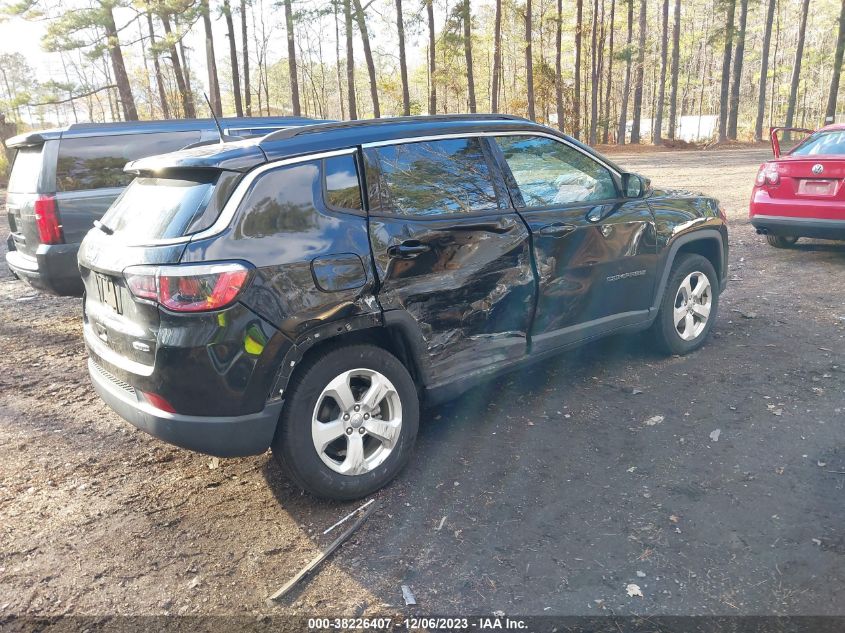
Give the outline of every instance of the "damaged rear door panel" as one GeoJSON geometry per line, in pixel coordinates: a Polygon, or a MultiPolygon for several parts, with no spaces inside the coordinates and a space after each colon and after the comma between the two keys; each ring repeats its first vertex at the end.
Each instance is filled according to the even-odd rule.
{"type": "Polygon", "coordinates": [[[498,183],[485,140],[479,136],[381,145],[365,149],[366,178],[369,191],[370,237],[376,270],[380,281],[379,300],[384,310],[404,310],[417,322],[424,344],[431,388],[479,371],[487,372],[524,358],[528,351],[528,333],[534,306],[535,281],[532,268],[530,237],[524,222],[508,203],[502,185],[498,183]]]}

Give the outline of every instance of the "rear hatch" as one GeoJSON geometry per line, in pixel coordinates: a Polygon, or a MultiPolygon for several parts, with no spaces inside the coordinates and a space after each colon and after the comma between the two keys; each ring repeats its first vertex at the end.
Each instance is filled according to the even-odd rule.
{"type": "Polygon", "coordinates": [[[217,217],[230,186],[236,178],[236,174],[211,170],[195,171],[188,173],[169,174],[165,177],[142,176],[134,179],[105,215],[83,240],[79,253],[79,266],[85,290],[84,315],[86,339],[94,352],[107,361],[135,374],[150,375],[154,364],[159,323],[159,311],[155,302],[136,298],[130,291],[124,273],[128,267],[155,266],[178,263],[185,247],[185,241],[172,242],[209,227],[217,217]]]}
{"type": "Polygon", "coordinates": [[[44,150],[58,141],[49,141],[30,145],[20,146],[15,149],[7,192],[6,207],[9,227],[14,249],[27,256],[34,258],[37,248],[40,243],[39,234],[36,222],[36,203],[40,197],[48,198],[52,190],[51,183],[47,182],[51,177],[50,170],[45,165],[49,151],[44,150]]]}

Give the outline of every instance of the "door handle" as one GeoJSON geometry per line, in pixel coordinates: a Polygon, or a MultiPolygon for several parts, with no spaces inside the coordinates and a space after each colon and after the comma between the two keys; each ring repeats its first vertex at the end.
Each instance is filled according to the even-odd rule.
{"type": "Polygon", "coordinates": [[[554,237],[562,237],[572,232],[577,228],[573,225],[564,223],[553,223],[542,227],[538,230],[540,235],[554,237]]]}
{"type": "Polygon", "coordinates": [[[509,218],[501,218],[494,221],[483,221],[474,223],[458,224],[449,227],[445,227],[445,230],[456,231],[485,231],[499,234],[507,232],[513,228],[515,222],[509,218]]]}
{"type": "Polygon", "coordinates": [[[412,259],[423,253],[430,251],[431,247],[418,241],[410,240],[397,245],[390,246],[387,250],[388,256],[401,259],[412,259]]]}

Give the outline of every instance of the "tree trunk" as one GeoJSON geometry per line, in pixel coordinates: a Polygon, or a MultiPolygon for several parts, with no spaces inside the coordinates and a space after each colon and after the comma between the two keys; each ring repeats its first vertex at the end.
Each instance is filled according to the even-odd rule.
{"type": "Polygon", "coordinates": [[[245,113],[247,117],[252,117],[251,93],[248,51],[248,36],[246,14],[246,0],[240,0],[241,24],[241,33],[243,50],[242,59],[243,60],[244,106],[245,113]]]}
{"type": "Polygon", "coordinates": [[[575,50],[574,69],[574,76],[573,121],[572,135],[576,138],[580,138],[581,112],[580,106],[581,94],[581,67],[582,45],[583,17],[583,0],[576,0],[575,50]]]}
{"type": "Polygon", "coordinates": [[[428,52],[429,56],[429,71],[430,81],[429,104],[429,114],[434,115],[437,111],[436,107],[437,103],[436,92],[436,37],[433,8],[433,0],[426,0],[426,4],[429,39],[429,48],[428,52]]]}
{"type": "Polygon", "coordinates": [[[528,118],[532,121],[536,121],[533,72],[532,35],[532,13],[531,0],[527,0],[525,12],[525,49],[526,71],[527,96],[528,118]]]}
{"type": "Polygon", "coordinates": [[[349,117],[352,121],[358,118],[357,112],[355,87],[354,64],[353,31],[351,0],[344,0],[345,25],[346,35],[346,50],[347,56],[346,60],[347,90],[349,117]]]}
{"type": "Polygon", "coordinates": [[[656,113],[652,130],[653,145],[662,145],[662,129],[665,99],[665,84],[667,71],[668,39],[669,0],[663,0],[662,11],[662,21],[661,44],[660,52],[661,60],[656,113]]]}
{"type": "Polygon", "coordinates": [[[809,0],[802,0],[797,43],[796,52],[794,60],[786,118],[786,127],[791,127],[793,125],[799,86],[801,66],[803,54],[807,18],[808,14],[809,0]]]}
{"type": "Polygon", "coordinates": [[[627,125],[627,112],[629,99],[631,78],[632,54],[631,50],[633,31],[633,0],[626,0],[627,6],[627,25],[626,48],[626,66],[624,83],[620,107],[620,115],[617,133],[617,144],[624,145],[626,141],[627,125]]]}
{"type": "Polygon", "coordinates": [[[591,19],[591,58],[590,67],[591,71],[590,80],[590,117],[588,129],[588,143],[592,145],[596,144],[596,127],[598,112],[598,91],[599,87],[598,72],[599,74],[597,56],[599,54],[599,46],[597,46],[597,31],[599,19],[599,7],[598,0],[593,0],[593,7],[591,19]]]}
{"type": "Polygon", "coordinates": [[[373,104],[373,114],[375,118],[380,118],[380,111],[377,80],[374,61],[370,45],[370,41],[364,13],[361,6],[360,0],[353,0],[355,9],[355,15],[362,40],[366,64],[368,71],[372,104],[373,104]]]}
{"type": "Polygon", "coordinates": [[[675,0],[674,5],[674,17],[672,39],[671,68],[671,78],[668,131],[667,137],[674,140],[678,123],[677,118],[677,95],[678,91],[680,59],[679,52],[681,10],[680,0],[675,0]]]}
{"type": "Polygon", "coordinates": [[[138,121],[138,115],[119,41],[118,32],[114,20],[112,9],[108,8],[105,12],[105,19],[104,28],[106,33],[108,45],[108,51],[114,74],[114,79],[118,89],[124,120],[129,121],[138,121]]]}
{"type": "Polygon", "coordinates": [[[205,47],[208,75],[209,91],[210,93],[209,98],[213,112],[218,116],[222,116],[222,106],[214,48],[212,27],[210,13],[209,0],[201,0],[201,10],[205,33],[205,47]]]}
{"type": "Polygon", "coordinates": [[[183,69],[173,36],[168,13],[163,12],[158,15],[161,21],[169,44],[169,50],[171,62],[173,66],[175,78],[182,102],[183,114],[184,118],[194,118],[196,113],[193,101],[193,96],[186,82],[185,74],[186,69],[183,69]]]}
{"type": "MultiPolygon", "coordinates": [[[[763,122],[765,114],[767,81],[768,77],[769,56],[771,41],[772,28],[777,0],[769,0],[764,30],[761,58],[760,85],[758,97],[757,112],[754,137],[755,141],[760,142],[763,140],[763,122]]],[[[845,0],[843,0],[843,8],[845,8],[845,0]]]]}
{"type": "Polygon", "coordinates": [[[400,72],[402,85],[403,113],[406,117],[410,115],[410,102],[408,78],[405,44],[404,24],[402,6],[402,0],[396,0],[397,20],[397,25],[399,44],[399,50],[400,72]]]}
{"type": "Polygon", "coordinates": [[[150,50],[153,61],[154,72],[162,110],[162,115],[164,119],[170,119],[171,117],[167,94],[158,54],[154,51],[156,42],[152,16],[148,1],[147,5],[146,18],[149,33],[150,43],[150,50]]]}
{"type": "Polygon", "coordinates": [[[843,58],[843,54],[845,54],[845,0],[842,0],[840,13],[837,44],[834,58],[833,71],[825,114],[825,124],[829,124],[835,122],[836,109],[843,58]]]}
{"type": "MultiPolygon", "coordinates": [[[[562,36],[562,0],[557,0],[556,32],[555,45],[555,83],[556,111],[558,127],[561,131],[564,131],[564,113],[562,83],[562,63],[561,58],[562,36]]],[[[497,8],[501,1],[497,0],[497,8]]]]}
{"type": "Polygon", "coordinates": [[[731,57],[733,38],[735,5],[737,0],[729,0],[726,6],[726,17],[725,38],[721,77],[720,102],[718,137],[719,142],[723,142],[727,140],[727,125],[729,101],[729,89],[731,57]]]}
{"type": "Polygon", "coordinates": [[[636,144],[640,143],[640,134],[643,98],[644,60],[646,41],[647,11],[646,0],[640,0],[638,44],[637,63],[635,71],[634,92],[633,117],[631,136],[631,143],[636,144]]]}
{"type": "Polygon", "coordinates": [[[611,0],[611,6],[610,27],[609,42],[607,80],[604,108],[604,113],[602,119],[603,124],[602,143],[607,144],[609,141],[609,130],[611,111],[610,105],[611,99],[611,91],[613,83],[613,68],[614,46],[615,10],[616,0],[611,0]]]}
{"type": "Polygon", "coordinates": [[[294,28],[294,23],[292,9],[291,0],[284,0],[284,7],[288,56],[288,64],[291,95],[292,110],[294,116],[301,116],[301,109],[299,89],[294,28]]]}
{"type": "Polygon", "coordinates": [[[731,91],[729,105],[729,114],[727,135],[729,139],[736,140],[737,136],[738,115],[742,70],[743,63],[746,28],[748,5],[748,0],[740,0],[740,14],[733,65],[733,82],[731,86],[731,91]]]}
{"type": "Polygon", "coordinates": [[[232,82],[236,113],[239,117],[243,116],[243,111],[237,53],[234,28],[230,4],[229,0],[224,0],[223,5],[223,12],[227,26],[228,31],[227,36],[229,40],[230,61],[232,76],[232,82]]]}
{"type": "Polygon", "coordinates": [[[495,10],[494,33],[494,52],[492,76],[491,85],[491,110],[494,114],[498,112],[499,102],[498,100],[501,69],[501,30],[502,8],[502,0],[496,0],[495,10]]]}
{"type": "Polygon", "coordinates": [[[463,34],[463,38],[467,77],[468,91],[468,105],[470,113],[476,113],[476,103],[474,82],[473,63],[471,35],[471,15],[470,0],[464,0],[462,10],[463,34]]]}
{"type": "Polygon", "coordinates": [[[340,31],[338,15],[339,4],[338,0],[332,0],[335,28],[335,41],[336,63],[336,69],[338,92],[338,96],[341,115],[341,120],[346,118],[345,108],[346,106],[343,90],[340,49],[340,31]]]}

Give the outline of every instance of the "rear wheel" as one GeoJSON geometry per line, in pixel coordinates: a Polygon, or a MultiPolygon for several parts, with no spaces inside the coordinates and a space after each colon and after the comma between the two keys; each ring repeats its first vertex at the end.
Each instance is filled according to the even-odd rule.
{"type": "Polygon", "coordinates": [[[317,353],[302,366],[287,391],[281,419],[272,446],[274,455],[291,478],[304,489],[319,497],[341,500],[357,499],[374,492],[392,480],[407,462],[417,433],[419,417],[419,402],[415,385],[407,370],[398,359],[384,349],[371,345],[352,345],[317,353]]]}
{"type": "Polygon", "coordinates": [[[717,312],[719,297],[717,276],[711,262],[701,255],[691,254],[680,254],[676,259],[671,270],[657,316],[651,330],[660,349],[669,354],[683,355],[695,350],[703,344],[711,329],[717,312]]]}
{"type": "Polygon", "coordinates": [[[799,238],[795,236],[784,236],[766,235],[767,242],[772,246],[778,248],[789,248],[795,245],[799,238]]]}

